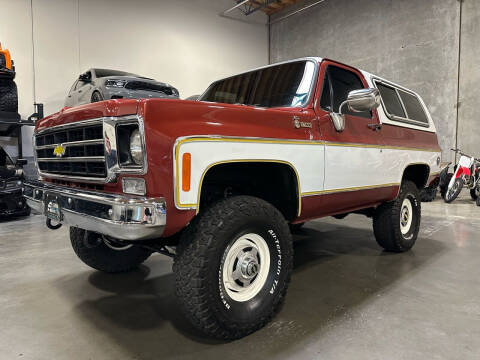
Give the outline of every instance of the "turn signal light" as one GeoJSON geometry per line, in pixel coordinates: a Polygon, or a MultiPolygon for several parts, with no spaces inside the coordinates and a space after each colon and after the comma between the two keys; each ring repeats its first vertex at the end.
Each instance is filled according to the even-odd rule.
{"type": "Polygon", "coordinates": [[[191,154],[189,153],[184,153],[182,159],[182,189],[185,193],[186,192],[190,191],[191,177],[191,154]]]}

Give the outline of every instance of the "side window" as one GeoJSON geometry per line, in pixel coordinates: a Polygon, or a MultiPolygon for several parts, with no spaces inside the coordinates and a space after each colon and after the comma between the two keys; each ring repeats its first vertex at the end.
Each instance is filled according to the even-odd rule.
{"type": "Polygon", "coordinates": [[[401,98],[405,107],[409,119],[427,124],[429,123],[428,119],[425,113],[424,109],[419,100],[415,95],[405,92],[401,90],[398,90],[401,98]]]}
{"type": "MultiPolygon", "coordinates": [[[[329,111],[339,112],[340,105],[347,99],[349,93],[354,90],[363,89],[364,87],[359,77],[354,72],[334,66],[329,66],[327,69],[327,75],[324,82],[324,88],[322,92],[322,97],[320,103],[322,108],[329,111]],[[327,94],[328,86],[330,86],[330,95],[327,94]],[[329,107],[326,102],[331,102],[329,107]]],[[[353,115],[359,117],[370,118],[372,117],[371,112],[350,112],[345,105],[343,109],[344,114],[353,115]]]]}
{"type": "Polygon", "coordinates": [[[379,91],[386,109],[389,114],[392,115],[404,118],[406,118],[406,115],[403,109],[402,105],[395,89],[394,88],[380,83],[375,83],[379,91]]]}
{"type": "Polygon", "coordinates": [[[393,120],[415,124],[428,127],[429,125],[429,120],[421,103],[417,96],[397,88],[378,81],[374,81],[376,86],[380,92],[385,109],[390,116],[394,116],[393,120]]]}

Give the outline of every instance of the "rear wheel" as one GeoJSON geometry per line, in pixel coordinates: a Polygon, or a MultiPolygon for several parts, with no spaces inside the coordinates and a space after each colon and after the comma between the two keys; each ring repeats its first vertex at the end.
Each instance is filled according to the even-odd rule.
{"type": "Polygon", "coordinates": [[[460,193],[463,188],[464,184],[464,182],[462,178],[456,178],[451,188],[447,188],[447,190],[445,194],[444,200],[446,203],[450,203],[456,199],[460,193]]]}
{"type": "Polygon", "coordinates": [[[476,199],[480,197],[480,189],[477,185],[475,188],[471,189],[470,188],[470,193],[472,200],[478,200],[476,199]]]}
{"type": "Polygon", "coordinates": [[[421,201],[424,202],[431,202],[435,199],[437,195],[437,191],[438,187],[430,187],[423,189],[421,192],[421,201]]]}
{"type": "Polygon", "coordinates": [[[0,111],[11,112],[18,113],[18,101],[17,86],[13,80],[0,80],[0,111]]]}
{"type": "Polygon", "coordinates": [[[417,187],[412,181],[404,181],[401,186],[398,197],[393,201],[381,205],[377,208],[373,218],[373,223],[374,233],[378,244],[388,251],[397,252],[405,252],[412,248],[416,241],[419,230],[421,218],[421,204],[417,187]]]}
{"type": "Polygon", "coordinates": [[[125,272],[135,268],[142,263],[151,255],[151,251],[141,247],[128,244],[122,244],[114,239],[94,232],[88,231],[74,227],[70,227],[70,238],[72,246],[77,256],[87,265],[97,270],[109,273],[125,272]]]}
{"type": "Polygon", "coordinates": [[[299,232],[305,224],[305,222],[300,222],[302,223],[290,224],[289,223],[290,231],[293,233],[299,232]]]}
{"type": "Polygon", "coordinates": [[[235,196],[218,202],[194,219],[182,234],[174,264],[176,294],[183,310],[187,317],[198,330],[211,337],[222,339],[234,339],[243,337],[263,327],[275,314],[285,295],[292,271],[293,255],[292,241],[287,223],[280,212],[270,204],[260,199],[248,196],[235,196]]]}

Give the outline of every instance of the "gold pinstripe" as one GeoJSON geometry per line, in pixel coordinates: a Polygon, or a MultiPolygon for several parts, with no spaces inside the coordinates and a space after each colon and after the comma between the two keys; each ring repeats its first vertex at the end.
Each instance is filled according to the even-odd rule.
{"type": "Polygon", "coordinates": [[[322,195],[326,194],[337,193],[354,191],[381,188],[386,187],[397,186],[401,185],[398,183],[390,183],[386,184],[372,185],[367,186],[353,187],[348,188],[332,189],[319,191],[307,192],[301,194],[302,197],[318,195],[322,195]]]}
{"type": "MultiPolygon", "coordinates": [[[[246,160],[227,160],[212,164],[203,172],[200,183],[197,198],[197,203],[193,204],[183,204],[179,203],[179,163],[178,159],[180,146],[185,143],[192,142],[250,142],[255,143],[278,144],[313,145],[335,146],[342,147],[373,148],[381,149],[402,150],[432,152],[440,152],[436,149],[426,149],[418,148],[368,144],[346,143],[323,141],[277,139],[249,138],[208,137],[191,137],[178,140],[175,145],[175,169],[176,167],[175,200],[176,205],[180,208],[196,208],[198,214],[201,191],[201,186],[205,175],[207,171],[214,166],[222,163],[247,162],[246,160]]],[[[299,199],[299,215],[301,211],[301,197],[326,194],[338,192],[344,192],[394,186],[398,186],[400,183],[391,183],[371,186],[335,189],[300,193],[299,199]]],[[[297,171],[292,164],[285,161],[276,160],[256,159],[248,162],[262,162],[283,163],[292,167],[296,174],[298,186],[300,192],[300,179],[297,171]]]]}

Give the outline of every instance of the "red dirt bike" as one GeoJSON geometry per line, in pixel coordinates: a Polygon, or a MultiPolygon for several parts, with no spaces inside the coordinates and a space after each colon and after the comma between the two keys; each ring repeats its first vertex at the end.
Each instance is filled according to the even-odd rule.
{"type": "Polygon", "coordinates": [[[480,170],[480,160],[464,153],[457,149],[450,149],[455,152],[461,155],[457,165],[454,168],[454,174],[448,174],[447,182],[445,182],[446,186],[440,191],[446,203],[450,203],[457,198],[464,186],[470,189],[470,194],[473,200],[476,200],[478,206],[480,206],[480,184],[479,180],[480,170]]]}

